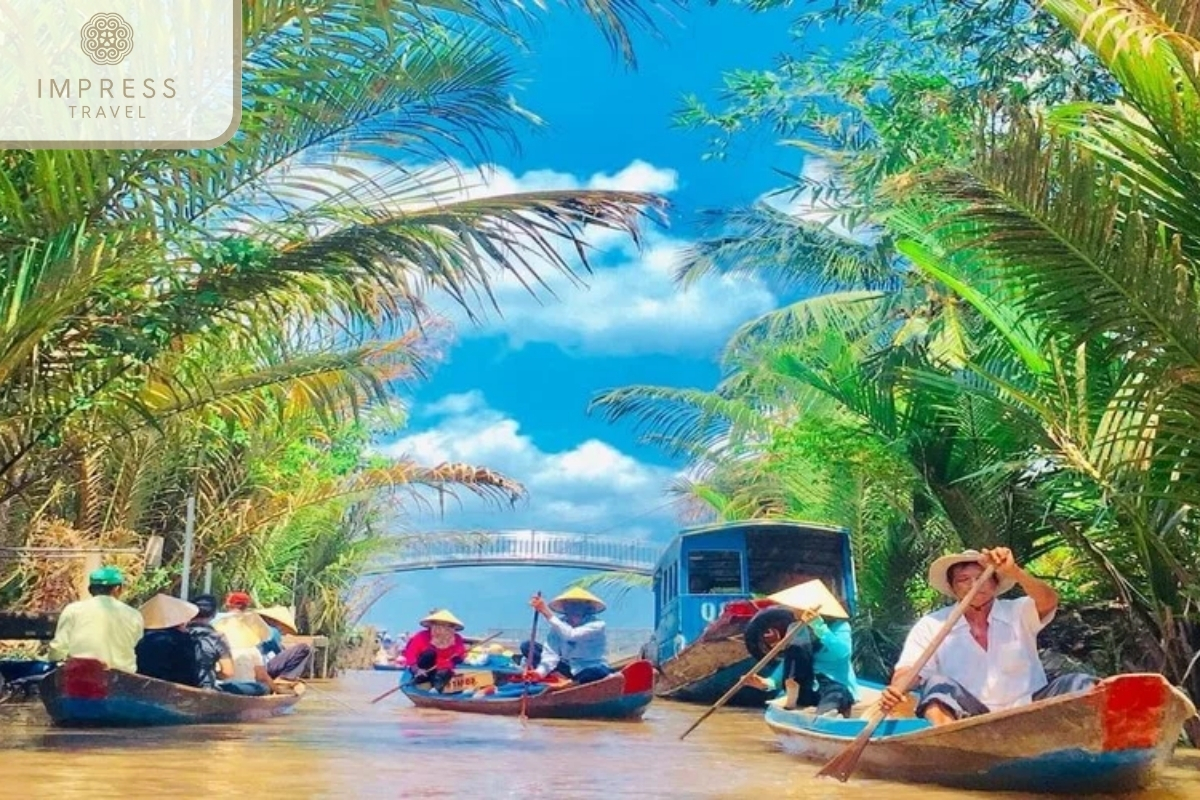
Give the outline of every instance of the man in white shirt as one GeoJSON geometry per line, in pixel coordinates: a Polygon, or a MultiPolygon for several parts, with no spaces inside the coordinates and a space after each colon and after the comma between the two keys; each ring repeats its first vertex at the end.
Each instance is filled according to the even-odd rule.
{"type": "MultiPolygon", "coordinates": [[[[967,609],[920,672],[917,684],[920,695],[916,713],[937,726],[972,716],[1016,707],[1053,696],[1085,691],[1095,683],[1095,677],[1076,673],[1064,674],[1048,682],[1037,649],[1037,635],[1055,616],[1059,598],[1052,587],[1018,567],[1008,547],[979,551],[970,550],[935,560],[929,570],[929,584],[955,602],[965,597],[989,563],[996,567],[993,577],[979,588],[967,609]],[[1009,601],[996,598],[1019,584],[1028,596],[1009,601]]],[[[882,693],[881,708],[888,712],[904,699],[897,687],[941,629],[955,606],[947,606],[920,619],[909,633],[889,687],[882,693]]]]}
{"type": "Polygon", "coordinates": [[[49,660],[62,661],[69,657],[98,659],[111,668],[133,673],[137,671],[135,648],[143,634],[144,622],[140,613],[118,599],[124,582],[123,575],[117,567],[106,566],[89,573],[89,599],[68,604],[59,615],[55,635],[49,646],[49,660]]]}

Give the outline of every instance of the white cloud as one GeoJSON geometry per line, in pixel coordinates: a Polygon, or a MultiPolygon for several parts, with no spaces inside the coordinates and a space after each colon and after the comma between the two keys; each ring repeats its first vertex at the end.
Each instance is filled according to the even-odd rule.
{"type": "MultiPolygon", "coordinates": [[[[586,235],[595,272],[572,279],[548,268],[539,270],[549,285],[534,296],[514,277],[506,274],[497,281],[494,292],[501,313],[485,309],[478,324],[467,323],[450,305],[442,306],[447,315],[458,322],[460,335],[471,337],[503,336],[514,347],[550,342],[568,351],[586,355],[710,354],[741,324],[778,306],[776,299],[763,283],[754,278],[715,276],[701,280],[684,291],[673,280],[678,261],[689,243],[651,230],[640,253],[621,233],[595,228],[586,235]]],[[[603,189],[668,194],[677,187],[677,172],[636,160],[614,174],[596,173],[584,181],[564,173],[541,169],[517,175],[497,166],[486,171],[486,183],[470,185],[464,190],[469,197],[553,189],[603,189]]]]}
{"type": "Polygon", "coordinates": [[[674,271],[687,242],[654,236],[641,254],[622,249],[616,262],[597,267],[595,273],[585,277],[586,287],[573,287],[566,278],[552,278],[549,282],[557,297],[533,298],[516,280],[502,280],[495,293],[501,313],[488,315],[483,323],[475,327],[459,326],[462,336],[504,336],[514,348],[537,342],[551,342],[568,351],[586,355],[709,354],[719,348],[739,325],[777,307],[776,297],[759,281],[742,276],[715,276],[701,280],[684,291],[674,281],[674,271]]]}
{"type": "Polygon", "coordinates": [[[870,243],[878,238],[879,230],[869,226],[861,226],[850,230],[838,216],[845,209],[837,200],[830,197],[828,191],[816,192],[813,187],[836,185],[834,165],[827,159],[813,156],[805,157],[800,180],[806,187],[797,192],[769,192],[759,197],[759,201],[791,216],[827,226],[831,231],[864,243],[870,243]]]}
{"type": "MultiPolygon", "coordinates": [[[[594,227],[583,232],[595,272],[571,278],[555,270],[543,257],[528,252],[524,255],[548,286],[535,286],[536,296],[512,274],[499,275],[493,288],[501,313],[489,307],[475,309],[478,321],[472,322],[448,297],[431,298],[432,306],[454,323],[460,336],[500,336],[515,348],[532,343],[551,343],[568,351],[588,355],[685,354],[699,356],[711,355],[739,325],[777,307],[776,298],[762,282],[753,277],[708,277],[684,290],[676,285],[673,275],[678,258],[689,243],[649,229],[640,253],[621,232],[594,227]]],[[[327,164],[299,163],[289,166],[285,180],[305,198],[311,199],[314,186],[329,191],[355,190],[356,201],[406,210],[441,203],[524,192],[577,189],[614,190],[668,195],[679,187],[677,171],[636,159],[614,172],[597,172],[585,178],[547,168],[517,174],[493,163],[474,170],[455,163],[412,167],[407,172],[375,162],[337,162],[335,171],[327,164]]],[[[574,247],[564,243],[558,250],[568,262],[579,267],[574,247]]]]}
{"type": "Polygon", "coordinates": [[[643,537],[672,530],[675,525],[671,501],[664,491],[675,470],[641,462],[600,439],[589,439],[567,450],[547,452],[521,431],[519,422],[489,407],[483,394],[477,390],[448,396],[414,410],[414,423],[429,422],[429,427],[377,448],[380,453],[395,458],[405,457],[429,465],[445,462],[461,462],[486,466],[522,483],[529,492],[529,500],[510,510],[498,510],[465,498],[461,509],[448,503],[446,519],[440,520],[428,515],[409,521],[424,529],[521,529],[554,530],[625,537],[643,537]]]}

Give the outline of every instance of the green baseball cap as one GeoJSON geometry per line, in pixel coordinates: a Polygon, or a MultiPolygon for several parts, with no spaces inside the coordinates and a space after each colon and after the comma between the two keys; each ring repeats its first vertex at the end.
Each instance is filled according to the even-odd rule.
{"type": "Polygon", "coordinates": [[[93,585],[116,586],[123,585],[124,581],[124,577],[120,569],[114,566],[104,566],[89,573],[89,584],[93,585]]]}

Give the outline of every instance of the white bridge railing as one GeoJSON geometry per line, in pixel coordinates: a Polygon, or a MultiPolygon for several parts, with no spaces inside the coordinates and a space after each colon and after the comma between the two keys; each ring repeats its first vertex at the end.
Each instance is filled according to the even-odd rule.
{"type": "Polygon", "coordinates": [[[601,538],[578,534],[527,530],[523,531],[417,534],[398,537],[400,553],[366,572],[370,575],[451,567],[502,565],[558,566],[607,571],[621,571],[650,576],[661,553],[661,545],[640,540],[601,538]]]}

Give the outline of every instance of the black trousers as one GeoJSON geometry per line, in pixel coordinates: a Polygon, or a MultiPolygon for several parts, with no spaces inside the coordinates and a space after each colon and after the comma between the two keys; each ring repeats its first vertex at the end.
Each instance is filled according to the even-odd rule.
{"type": "Polygon", "coordinates": [[[416,667],[423,673],[425,678],[430,682],[435,690],[441,692],[453,677],[454,669],[435,669],[437,661],[437,651],[429,647],[418,655],[416,667]]]}
{"type": "Polygon", "coordinates": [[[796,681],[800,688],[797,703],[799,707],[816,706],[818,715],[835,710],[848,717],[854,701],[849,688],[823,674],[815,673],[814,664],[815,653],[819,651],[821,644],[808,629],[802,629],[784,652],[784,679],[790,678],[796,681]]]}

